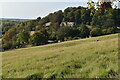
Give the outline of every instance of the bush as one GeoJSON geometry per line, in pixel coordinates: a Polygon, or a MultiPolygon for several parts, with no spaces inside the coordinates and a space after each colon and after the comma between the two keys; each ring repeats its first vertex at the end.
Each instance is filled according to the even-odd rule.
{"type": "Polygon", "coordinates": [[[102,35],[101,34],[101,29],[99,28],[93,28],[90,33],[91,36],[94,37],[102,35]]]}
{"type": "Polygon", "coordinates": [[[23,31],[25,30],[21,31],[21,32],[17,34],[17,38],[16,42],[19,47],[21,45],[24,46],[28,44],[28,41],[30,37],[30,35],[28,31],[23,31]]]}
{"type": "Polygon", "coordinates": [[[67,26],[63,27],[60,27],[60,28],[57,33],[57,39],[62,41],[66,40],[64,41],[70,40],[74,39],[73,38],[78,36],[79,34],[79,30],[75,28],[67,26]]]}
{"type": "Polygon", "coordinates": [[[107,29],[103,29],[102,32],[103,35],[106,35],[107,33],[107,29]]]}
{"type": "Polygon", "coordinates": [[[2,46],[4,50],[6,50],[11,49],[12,43],[10,42],[5,42],[7,43],[3,44],[3,46],[2,46]]]}
{"type": "Polygon", "coordinates": [[[115,33],[114,28],[108,28],[107,31],[108,35],[109,34],[115,33]]]}
{"type": "Polygon", "coordinates": [[[37,46],[37,45],[46,44],[47,42],[48,41],[46,36],[41,32],[35,32],[31,37],[29,41],[30,41],[30,44],[37,46]]]}
{"type": "Polygon", "coordinates": [[[84,24],[83,23],[80,27],[80,37],[83,38],[89,37],[90,33],[90,29],[84,24]]]}

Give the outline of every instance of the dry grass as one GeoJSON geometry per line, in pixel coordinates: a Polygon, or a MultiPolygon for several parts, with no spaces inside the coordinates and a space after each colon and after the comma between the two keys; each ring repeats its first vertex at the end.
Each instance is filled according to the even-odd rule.
{"type": "Polygon", "coordinates": [[[22,78],[31,77],[31,75],[36,76],[42,78],[94,78],[98,77],[103,78],[110,78],[117,77],[118,75],[118,34],[114,34],[110,35],[104,36],[78,40],[68,41],[60,43],[51,44],[42,46],[19,49],[3,52],[3,66],[2,64],[3,72],[3,77],[12,78],[22,78]]]}

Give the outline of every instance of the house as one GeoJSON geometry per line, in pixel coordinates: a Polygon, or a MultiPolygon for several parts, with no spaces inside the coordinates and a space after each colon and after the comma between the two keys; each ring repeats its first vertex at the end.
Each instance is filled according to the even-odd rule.
{"type": "Polygon", "coordinates": [[[30,35],[33,35],[35,32],[36,31],[30,31],[30,35]]]}
{"type": "Polygon", "coordinates": [[[51,24],[51,22],[49,22],[44,25],[46,26],[50,26],[51,24]]]}
{"type": "Polygon", "coordinates": [[[76,23],[74,22],[63,22],[59,25],[62,26],[71,26],[72,27],[76,25],[76,23]]]}
{"type": "Polygon", "coordinates": [[[75,22],[67,22],[67,26],[71,26],[71,27],[76,25],[75,22]]]}

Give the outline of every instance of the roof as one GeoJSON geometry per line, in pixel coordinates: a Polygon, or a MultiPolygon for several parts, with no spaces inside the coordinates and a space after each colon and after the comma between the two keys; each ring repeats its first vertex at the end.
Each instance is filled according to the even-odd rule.
{"type": "Polygon", "coordinates": [[[46,26],[50,26],[51,24],[51,22],[49,22],[44,25],[46,26]]]}
{"type": "Polygon", "coordinates": [[[67,24],[75,24],[75,22],[67,22],[67,24]]]}
{"type": "Polygon", "coordinates": [[[30,35],[33,35],[35,32],[36,31],[30,31],[30,35]]]}

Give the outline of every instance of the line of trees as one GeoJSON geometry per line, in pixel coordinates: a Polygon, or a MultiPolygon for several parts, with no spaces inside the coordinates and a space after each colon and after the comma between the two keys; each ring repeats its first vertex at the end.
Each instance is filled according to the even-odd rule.
{"type": "Polygon", "coordinates": [[[3,49],[5,50],[9,49],[25,47],[29,45],[37,46],[38,45],[48,44],[48,40],[52,40],[56,42],[60,40],[60,41],[64,41],[76,39],[81,38],[86,38],[90,36],[94,37],[96,36],[107,35],[105,34],[119,33],[120,31],[120,9],[116,8],[107,10],[105,12],[101,13],[97,10],[93,8],[85,8],[80,6],[78,7],[70,7],[66,8],[63,12],[60,10],[54,13],[51,13],[47,16],[41,19],[41,17],[39,17],[35,20],[28,21],[22,22],[19,23],[10,28],[4,27],[4,30],[5,28],[2,39],[3,49]],[[77,24],[74,26],[61,26],[59,25],[63,22],[73,22],[77,24]],[[51,22],[52,23],[48,26],[44,25],[49,22],[51,22]],[[31,31],[34,31],[34,34],[31,34],[31,31]]]}

